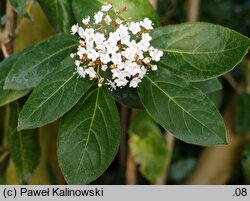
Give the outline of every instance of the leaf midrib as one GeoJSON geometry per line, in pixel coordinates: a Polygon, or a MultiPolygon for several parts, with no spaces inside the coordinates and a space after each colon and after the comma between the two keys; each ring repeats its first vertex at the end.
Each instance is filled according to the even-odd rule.
{"type": "MultiPolygon", "coordinates": [[[[98,102],[99,98],[100,88],[96,89],[97,91],[96,100],[95,102],[93,114],[91,118],[90,126],[89,126],[87,139],[83,150],[80,156],[80,160],[77,166],[76,174],[74,179],[76,182],[76,178],[78,174],[80,167],[84,157],[84,154],[86,150],[89,140],[90,136],[90,131],[91,133],[93,123],[95,119],[96,113],[98,106],[98,102]]],[[[92,94],[94,92],[93,90],[92,94]]]]}

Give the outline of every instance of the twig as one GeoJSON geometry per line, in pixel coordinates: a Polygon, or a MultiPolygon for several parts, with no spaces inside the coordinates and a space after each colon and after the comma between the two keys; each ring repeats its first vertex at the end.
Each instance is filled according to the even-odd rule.
{"type": "MultiPolygon", "coordinates": [[[[133,157],[130,151],[130,150],[129,148],[128,152],[126,168],[126,184],[130,185],[134,185],[136,184],[138,179],[137,176],[137,167],[134,160],[133,161],[133,157]]],[[[138,112],[138,110],[134,109],[132,109],[131,114],[130,121],[131,123],[133,119],[134,119],[138,112]]]]}
{"type": "Polygon", "coordinates": [[[7,150],[5,151],[4,152],[0,158],[0,164],[8,157],[9,153],[9,151],[7,150]]]}
{"type": "Polygon", "coordinates": [[[199,8],[200,0],[188,0],[188,6],[187,11],[188,9],[187,16],[187,21],[192,22],[193,22],[197,21],[199,13],[199,8]]]}
{"type": "Polygon", "coordinates": [[[14,18],[15,18],[13,9],[9,2],[7,0],[6,9],[6,23],[4,29],[1,31],[0,36],[1,49],[3,53],[5,58],[6,58],[12,53],[13,47],[13,40],[15,31],[14,26],[14,18]]]}
{"type": "Polygon", "coordinates": [[[173,152],[175,140],[175,138],[172,133],[171,133],[168,131],[166,131],[165,134],[167,142],[168,154],[166,165],[164,172],[164,176],[163,174],[162,177],[158,180],[156,184],[159,185],[163,185],[167,182],[169,169],[171,163],[173,152]]]}
{"type": "Polygon", "coordinates": [[[150,2],[155,9],[157,9],[158,0],[150,0],[150,2]]]}
{"type": "Polygon", "coordinates": [[[8,52],[5,44],[3,43],[1,43],[1,49],[3,53],[4,58],[8,58],[9,57],[9,53],[8,52]]]}
{"type": "Polygon", "coordinates": [[[227,73],[223,75],[223,76],[233,89],[238,93],[240,93],[242,90],[242,88],[236,81],[230,73],[227,73]]]}

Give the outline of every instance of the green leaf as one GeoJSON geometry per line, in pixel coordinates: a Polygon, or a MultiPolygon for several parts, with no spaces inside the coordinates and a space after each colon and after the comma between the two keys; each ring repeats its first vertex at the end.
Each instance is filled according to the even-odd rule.
{"type": "Polygon", "coordinates": [[[130,139],[129,140],[130,149],[136,163],[140,165],[140,171],[144,177],[148,179],[152,184],[156,184],[159,179],[165,174],[168,156],[167,144],[166,139],[162,134],[160,129],[156,123],[151,119],[145,111],[140,111],[137,115],[133,121],[129,130],[130,139]]]}
{"type": "Polygon", "coordinates": [[[156,48],[160,49],[164,51],[164,56],[161,58],[160,63],[175,74],[181,76],[190,81],[199,81],[209,79],[221,75],[235,67],[243,58],[246,54],[250,46],[250,39],[234,31],[224,27],[207,23],[201,23],[187,23],[167,26],[155,29],[152,33],[152,45],[156,48]]]}
{"type": "Polygon", "coordinates": [[[197,164],[197,160],[194,158],[183,158],[185,159],[180,159],[180,160],[176,162],[171,164],[169,171],[169,179],[175,182],[182,182],[189,176],[196,165],[197,164]]]}
{"type": "Polygon", "coordinates": [[[154,119],[158,123],[178,138],[188,143],[202,145],[224,144],[226,143],[224,122],[222,118],[215,106],[200,90],[193,87],[182,79],[173,75],[171,72],[163,68],[159,68],[158,72],[154,72],[144,78],[139,88],[139,95],[145,108],[154,119]]]}
{"type": "Polygon", "coordinates": [[[72,52],[76,49],[78,41],[76,37],[70,35],[64,34],[59,34],[52,37],[47,40],[40,43],[34,46],[31,52],[28,52],[20,56],[8,75],[5,82],[4,89],[15,89],[17,90],[30,88],[34,87],[47,75],[54,70],[59,63],[72,52]]]}
{"type": "Polygon", "coordinates": [[[207,81],[196,82],[192,83],[193,86],[201,90],[203,93],[208,94],[218,91],[222,89],[222,86],[220,82],[217,78],[213,78],[215,79],[205,80],[207,81]]]}
{"type": "Polygon", "coordinates": [[[241,163],[246,184],[250,184],[250,144],[248,143],[244,149],[243,153],[242,154],[242,158],[241,163]]]}
{"type": "Polygon", "coordinates": [[[20,53],[11,56],[0,63],[0,102],[0,106],[7,104],[24,96],[28,94],[30,91],[29,89],[23,90],[3,90],[3,88],[6,77],[17,60],[18,56],[20,56],[20,54],[31,50],[32,49],[28,48],[26,49],[20,53]]]}
{"type": "Polygon", "coordinates": [[[20,114],[18,122],[18,129],[29,129],[39,127],[52,122],[56,120],[71,109],[80,99],[88,90],[91,86],[93,82],[87,79],[77,78],[77,74],[74,74],[75,65],[72,58],[67,58],[58,66],[56,70],[46,76],[41,82],[35,89],[26,102],[20,114]]]}
{"type": "Polygon", "coordinates": [[[123,9],[125,7],[127,7],[127,12],[122,13],[121,16],[125,19],[131,18],[131,20],[136,21],[140,20],[146,17],[150,18],[155,24],[157,27],[160,23],[159,18],[156,12],[149,2],[150,1],[140,0],[125,0],[121,1],[113,0],[90,0],[92,1],[86,0],[72,0],[72,8],[75,16],[78,22],[81,23],[81,22],[84,17],[89,16],[93,17],[95,12],[97,12],[101,10],[101,6],[107,3],[112,3],[116,11],[123,9]]]}
{"type": "Polygon", "coordinates": [[[32,0],[9,0],[9,1],[14,8],[14,9],[19,15],[23,16],[28,17],[27,9],[28,3],[32,3],[34,1],[32,0]]]}
{"type": "Polygon", "coordinates": [[[208,94],[206,94],[211,101],[215,104],[217,108],[220,108],[222,102],[223,96],[223,91],[221,90],[213,92],[212,92],[208,94]]]}
{"type": "Polygon", "coordinates": [[[18,132],[17,131],[17,122],[20,109],[20,106],[18,102],[15,102],[10,105],[9,119],[8,136],[8,144],[10,151],[11,157],[13,160],[17,173],[18,178],[20,183],[23,184],[27,183],[30,177],[31,177],[35,170],[39,162],[40,154],[40,150],[38,130],[29,130],[18,132]]]}
{"type": "Polygon", "coordinates": [[[57,32],[63,32],[67,33],[69,32],[71,27],[75,22],[73,14],[71,7],[71,0],[38,0],[39,3],[41,7],[46,14],[46,17],[47,15],[49,21],[57,32]]]}
{"type": "Polygon", "coordinates": [[[119,115],[114,101],[107,90],[103,87],[91,90],[71,111],[62,118],[61,126],[58,141],[58,160],[66,181],[70,184],[86,184],[91,182],[100,176],[108,167],[114,158],[117,152],[120,138],[119,115]]]}
{"type": "Polygon", "coordinates": [[[249,112],[250,104],[250,95],[245,93],[244,93],[236,96],[236,127],[237,133],[239,133],[241,135],[245,135],[249,133],[250,131],[250,116],[249,112]]]}
{"type": "Polygon", "coordinates": [[[131,108],[143,109],[144,108],[141,102],[138,94],[137,89],[126,87],[121,88],[123,89],[117,89],[111,92],[111,94],[115,99],[117,101],[131,108]]]}

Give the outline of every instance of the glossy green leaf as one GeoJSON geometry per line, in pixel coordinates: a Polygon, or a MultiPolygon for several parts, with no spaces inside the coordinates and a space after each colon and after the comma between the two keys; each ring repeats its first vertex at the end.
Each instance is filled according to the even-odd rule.
{"type": "Polygon", "coordinates": [[[19,181],[22,185],[23,184],[27,183],[30,177],[31,177],[35,170],[39,162],[40,154],[40,150],[38,130],[29,130],[18,132],[17,131],[17,122],[20,109],[20,104],[17,102],[15,102],[10,105],[9,119],[8,136],[8,146],[10,150],[11,157],[14,163],[19,181]]]}
{"type": "Polygon", "coordinates": [[[25,16],[27,17],[28,15],[27,11],[27,7],[28,3],[30,3],[34,1],[32,0],[9,0],[9,1],[13,7],[16,12],[20,15],[25,16]]]}
{"type": "Polygon", "coordinates": [[[250,39],[230,29],[217,25],[206,23],[185,23],[183,24],[167,26],[155,29],[152,33],[152,45],[155,47],[164,51],[164,55],[160,61],[161,65],[173,72],[175,74],[181,76],[190,81],[197,81],[204,80],[216,77],[229,71],[239,63],[246,54],[250,46],[250,39]]]}
{"type": "Polygon", "coordinates": [[[222,103],[223,95],[223,91],[221,90],[220,90],[206,94],[211,101],[218,107],[216,108],[220,108],[220,107],[222,103]]]}
{"type": "Polygon", "coordinates": [[[24,96],[28,94],[30,91],[29,89],[23,90],[3,90],[4,83],[7,76],[13,66],[17,60],[18,56],[25,52],[30,51],[29,47],[28,49],[23,50],[22,52],[15,55],[10,56],[9,58],[4,60],[5,61],[0,62],[0,100],[0,106],[7,104],[24,96]]]}
{"type": "Polygon", "coordinates": [[[215,79],[205,80],[207,81],[196,82],[192,83],[193,86],[199,89],[204,93],[207,94],[212,93],[218,91],[222,89],[222,86],[220,82],[217,78],[213,78],[215,79]]]}
{"type": "Polygon", "coordinates": [[[67,33],[69,32],[71,27],[74,23],[74,16],[71,7],[71,0],[38,0],[39,3],[41,7],[46,14],[46,17],[47,15],[49,21],[57,32],[63,32],[67,33]]]}
{"type": "Polygon", "coordinates": [[[176,137],[188,143],[202,145],[224,144],[226,143],[224,122],[222,118],[215,106],[200,90],[193,87],[182,79],[173,75],[171,72],[163,68],[159,68],[158,72],[153,72],[148,76],[145,77],[139,87],[139,94],[146,109],[155,120],[167,130],[169,130],[176,137]]]}
{"type": "Polygon", "coordinates": [[[248,143],[244,149],[243,153],[242,154],[241,164],[242,166],[245,182],[245,183],[249,185],[250,183],[250,144],[248,143]]]}
{"type": "Polygon", "coordinates": [[[165,173],[168,158],[168,154],[166,138],[161,132],[159,126],[150,118],[146,111],[142,111],[137,114],[130,127],[129,131],[130,139],[129,138],[130,149],[136,163],[140,165],[140,171],[144,177],[148,179],[152,184],[156,184],[157,182],[165,173]]]}
{"type": "Polygon", "coordinates": [[[69,58],[62,61],[61,65],[58,65],[57,69],[51,73],[47,75],[35,89],[26,102],[20,114],[18,122],[18,129],[29,129],[39,127],[52,122],[56,120],[71,109],[80,99],[88,90],[91,86],[93,82],[88,79],[78,78],[76,74],[74,74],[75,65],[73,59],[69,58]]]}
{"type": "Polygon", "coordinates": [[[52,37],[47,40],[35,45],[31,52],[28,52],[20,56],[8,75],[5,82],[4,89],[25,89],[34,87],[48,74],[53,71],[60,62],[72,52],[76,49],[78,41],[76,37],[70,35],[64,34],[59,34],[52,37]]]}
{"type": "Polygon", "coordinates": [[[117,152],[120,139],[119,120],[119,115],[114,101],[107,90],[103,87],[91,90],[71,111],[62,118],[61,126],[58,141],[58,160],[66,181],[70,184],[87,184],[99,177],[108,167],[114,158],[117,152]]]}
{"type": "Polygon", "coordinates": [[[150,18],[155,24],[156,26],[160,24],[159,19],[159,18],[156,12],[149,2],[150,1],[140,0],[119,0],[121,1],[113,0],[90,0],[92,1],[84,0],[72,0],[72,8],[78,22],[81,23],[82,19],[83,18],[87,16],[94,16],[94,13],[99,11],[100,9],[101,11],[101,6],[107,3],[112,3],[116,11],[123,9],[125,7],[127,7],[127,12],[122,13],[121,16],[125,19],[131,18],[131,20],[136,21],[140,20],[146,17],[150,18]]]}
{"type": "Polygon", "coordinates": [[[237,133],[239,133],[241,135],[245,135],[249,133],[250,131],[250,115],[249,111],[250,105],[250,95],[245,93],[244,93],[236,96],[236,127],[237,133]]]}
{"type": "Polygon", "coordinates": [[[138,94],[137,89],[126,87],[121,88],[123,89],[117,89],[111,92],[111,94],[115,99],[117,101],[131,108],[143,109],[144,108],[141,102],[138,94]]]}

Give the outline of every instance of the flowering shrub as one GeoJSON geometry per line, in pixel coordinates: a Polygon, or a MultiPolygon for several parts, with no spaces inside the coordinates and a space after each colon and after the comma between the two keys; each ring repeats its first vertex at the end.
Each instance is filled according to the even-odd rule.
{"type": "MultiPolygon", "coordinates": [[[[146,150],[150,155],[160,151],[159,160],[164,160],[167,154],[165,138],[161,134],[162,129],[172,133],[177,138],[187,143],[205,146],[227,143],[224,122],[216,106],[208,97],[209,93],[219,91],[221,87],[217,77],[233,69],[243,58],[247,53],[250,46],[250,39],[230,29],[221,26],[208,23],[185,23],[176,25],[160,26],[159,18],[149,2],[144,0],[115,1],[79,0],[57,1],[52,5],[50,0],[37,0],[45,12],[51,24],[58,33],[46,40],[26,48],[4,60],[0,64],[0,106],[10,104],[8,132],[8,147],[15,165],[20,183],[26,183],[29,179],[38,164],[40,156],[38,133],[38,128],[56,121],[60,120],[60,129],[57,141],[57,156],[59,164],[65,179],[70,184],[87,184],[98,178],[109,166],[117,153],[120,141],[120,118],[116,102],[142,110],[131,126],[129,131],[131,139],[132,154],[136,155],[136,160],[143,164],[142,173],[146,175],[149,168],[145,168],[149,163],[144,163],[143,151],[138,150],[145,144],[137,142],[144,139],[158,150],[146,150]]],[[[167,162],[157,163],[157,173],[162,174],[167,162]]],[[[152,183],[156,182],[155,174],[149,174],[148,178],[152,183]]]]}

